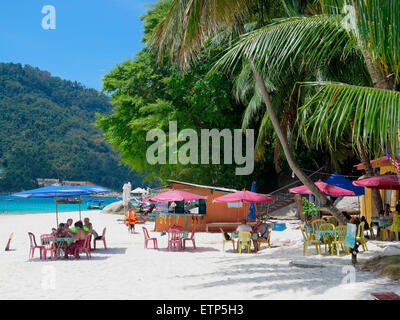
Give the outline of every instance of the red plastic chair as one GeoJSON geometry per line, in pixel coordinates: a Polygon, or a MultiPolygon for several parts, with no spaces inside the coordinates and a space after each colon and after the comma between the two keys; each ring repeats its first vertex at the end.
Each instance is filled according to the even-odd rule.
{"type": "Polygon", "coordinates": [[[192,230],[191,237],[189,238],[184,238],[183,241],[183,249],[185,249],[185,245],[186,241],[192,241],[193,247],[195,250],[196,248],[195,241],[194,237],[196,229],[195,226],[192,230]]]}
{"type": "Polygon", "coordinates": [[[103,230],[103,232],[101,238],[94,239],[94,248],[93,250],[97,249],[96,248],[96,241],[103,241],[104,247],[106,249],[107,249],[106,244],[105,234],[106,232],[106,226],[103,230]]]}
{"type": "Polygon", "coordinates": [[[180,251],[182,247],[181,230],[175,229],[169,229],[168,232],[168,251],[170,251],[170,250],[173,245],[176,246],[177,250],[180,251]]]}
{"type": "Polygon", "coordinates": [[[150,238],[148,231],[145,227],[142,227],[145,239],[145,242],[144,247],[147,248],[148,244],[149,241],[153,241],[154,249],[158,249],[158,247],[157,238],[150,238]]]}
{"type": "Polygon", "coordinates": [[[41,235],[41,243],[43,246],[42,251],[43,255],[42,255],[44,260],[46,260],[47,251],[50,251],[51,253],[51,259],[57,258],[58,254],[58,252],[55,241],[55,236],[50,234],[43,234],[45,235],[41,235]]]}
{"type": "Polygon", "coordinates": [[[90,248],[91,238],[91,234],[88,234],[85,239],[83,244],[81,245],[83,246],[78,246],[75,248],[74,255],[76,256],[80,254],[81,252],[85,252],[86,254],[87,259],[91,259],[91,252],[90,248]]]}
{"type": "Polygon", "coordinates": [[[30,246],[29,259],[33,259],[35,249],[39,249],[40,253],[40,259],[42,259],[42,249],[45,247],[42,245],[38,246],[36,242],[36,240],[34,234],[30,232],[28,232],[28,234],[30,241],[30,246]]]}

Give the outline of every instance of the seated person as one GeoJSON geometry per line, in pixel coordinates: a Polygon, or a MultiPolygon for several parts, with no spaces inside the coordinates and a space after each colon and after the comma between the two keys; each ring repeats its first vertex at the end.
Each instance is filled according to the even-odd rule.
{"type": "Polygon", "coordinates": [[[168,212],[172,213],[175,212],[175,207],[177,206],[175,202],[171,202],[169,207],[168,212]]]}
{"type": "MultiPolygon", "coordinates": [[[[56,231],[52,233],[55,237],[71,237],[66,229],[66,225],[64,223],[60,223],[57,230],[56,231]]],[[[67,241],[66,243],[64,240],[58,248],[63,250],[64,252],[65,253],[68,247],[67,241]]]]}
{"type": "Polygon", "coordinates": [[[342,213],[349,222],[353,219],[352,218],[346,211],[342,211],[342,213]]]}
{"type": "Polygon", "coordinates": [[[392,215],[390,204],[386,203],[384,207],[384,214],[387,218],[388,217],[392,215]]]}
{"type": "Polygon", "coordinates": [[[89,222],[89,218],[85,218],[84,221],[83,229],[87,232],[91,233],[94,237],[95,238],[99,237],[98,236],[98,233],[94,230],[90,221],[89,222]]]}
{"type": "Polygon", "coordinates": [[[153,203],[151,203],[148,209],[146,209],[143,213],[144,215],[148,215],[149,214],[155,209],[156,205],[153,203]]]}
{"type": "Polygon", "coordinates": [[[73,219],[69,218],[66,223],[65,226],[66,230],[69,230],[73,223],[73,219]]]}
{"type": "Polygon", "coordinates": [[[60,223],[57,230],[54,232],[52,234],[57,237],[67,237],[68,235],[68,233],[66,229],[66,225],[64,223],[60,223]]]}
{"type": "Polygon", "coordinates": [[[75,258],[78,259],[80,258],[78,253],[75,253],[75,249],[76,249],[83,246],[85,240],[88,233],[83,229],[83,225],[82,221],[79,221],[74,224],[74,228],[77,230],[73,237],[75,241],[74,243],[69,246],[65,252],[65,258],[68,258],[68,254],[76,255],[75,256],[75,258]]]}
{"type": "Polygon", "coordinates": [[[264,240],[266,241],[268,237],[270,231],[270,227],[265,223],[261,223],[263,222],[259,219],[256,219],[256,223],[253,228],[254,233],[258,233],[259,239],[260,240],[264,240]]]}
{"type": "Polygon", "coordinates": [[[241,220],[241,225],[238,226],[236,230],[238,232],[252,232],[252,230],[251,226],[247,225],[247,221],[248,220],[245,219],[241,220]]]}
{"type": "Polygon", "coordinates": [[[253,232],[257,233],[258,235],[258,242],[254,241],[253,242],[255,246],[255,248],[259,248],[257,250],[259,249],[260,241],[264,242],[267,241],[270,230],[271,229],[269,225],[265,223],[264,223],[259,219],[257,217],[256,222],[256,223],[253,228],[253,232]],[[257,243],[257,247],[256,245],[257,243]]]}

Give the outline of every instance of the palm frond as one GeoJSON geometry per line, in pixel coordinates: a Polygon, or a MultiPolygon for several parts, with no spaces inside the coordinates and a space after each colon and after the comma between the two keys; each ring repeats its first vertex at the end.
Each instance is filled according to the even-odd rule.
{"type": "Polygon", "coordinates": [[[188,68],[202,48],[204,43],[209,37],[217,32],[219,28],[234,25],[241,21],[246,16],[251,0],[173,0],[170,8],[166,16],[155,29],[151,42],[151,46],[157,53],[160,59],[167,52],[169,52],[170,59],[184,69],[188,68]]]}
{"type": "Polygon", "coordinates": [[[299,125],[304,134],[307,131],[312,130],[310,134],[312,142],[322,145],[326,145],[335,150],[335,143],[339,141],[345,131],[349,127],[350,119],[354,120],[352,135],[354,143],[358,141],[371,148],[375,153],[379,153],[383,148],[391,149],[395,153],[400,120],[400,92],[357,86],[353,86],[341,83],[308,82],[300,84],[300,91],[302,87],[315,87],[319,89],[317,93],[304,105],[299,109],[299,125]]]}
{"type": "Polygon", "coordinates": [[[358,28],[361,39],[370,56],[384,68],[384,74],[389,76],[392,72],[397,84],[400,80],[400,1],[394,0],[380,1],[382,0],[355,0],[354,2],[356,11],[358,28]]]}
{"type": "Polygon", "coordinates": [[[211,71],[212,72],[219,69],[226,71],[235,69],[243,59],[253,61],[258,69],[264,71],[270,79],[274,79],[283,72],[283,68],[297,66],[299,60],[301,69],[306,65],[315,67],[325,63],[338,52],[342,52],[343,56],[356,46],[356,39],[352,33],[344,29],[340,23],[340,17],[332,16],[315,16],[313,17],[297,17],[281,20],[244,35],[240,41],[234,46],[219,60],[211,71]]]}

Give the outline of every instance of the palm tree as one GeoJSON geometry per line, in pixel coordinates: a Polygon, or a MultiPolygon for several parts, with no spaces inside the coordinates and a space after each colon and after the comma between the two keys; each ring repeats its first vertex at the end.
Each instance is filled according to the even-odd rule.
{"type": "MultiPolygon", "coordinates": [[[[277,79],[282,72],[282,66],[290,65],[290,61],[302,61],[302,66],[313,68],[327,64],[339,51],[345,55],[354,50],[360,50],[375,86],[384,88],[387,92],[375,91],[372,99],[362,101],[372,110],[378,106],[378,96],[392,97],[394,102],[391,112],[398,106],[396,97],[388,89],[392,88],[391,83],[398,84],[398,39],[399,31],[398,22],[399,4],[389,1],[388,5],[376,0],[353,0],[357,20],[353,19],[357,28],[350,30],[341,24],[344,18],[341,8],[345,1],[335,0],[318,1],[317,6],[308,6],[308,12],[323,12],[323,15],[291,17],[261,27],[254,31],[243,34],[243,23],[250,11],[250,7],[257,1],[244,0],[240,1],[174,0],[166,18],[158,26],[152,43],[161,56],[165,48],[169,49],[171,59],[178,62],[183,70],[194,62],[196,54],[210,35],[225,27],[233,28],[243,35],[240,41],[231,47],[215,67],[231,71],[243,61],[249,62],[266,107],[266,111],[279,140],[289,165],[297,176],[315,195],[322,206],[327,208],[340,222],[345,223],[346,219],[336,208],[330,205],[327,198],[302,171],[295,161],[277,116],[272,106],[270,97],[262,75],[266,75],[270,80],[277,79]],[[387,23],[380,27],[382,18],[386,19],[387,23]]],[[[361,155],[366,156],[365,146],[370,146],[376,137],[380,136],[381,147],[390,144],[391,150],[396,150],[397,140],[399,119],[395,118],[391,126],[374,126],[361,110],[353,108],[349,117],[341,116],[337,119],[353,124],[352,132],[354,141],[362,150],[361,155]]],[[[334,91],[330,91],[332,97],[323,101],[316,106],[310,103],[305,106],[312,106],[327,118],[331,111],[323,113],[324,107],[335,98],[334,91]]],[[[332,125],[330,132],[334,131],[333,121],[325,125],[332,125]]],[[[370,161],[363,161],[367,168],[370,161]]],[[[343,90],[349,90],[349,86],[343,86],[343,90]]],[[[324,89],[325,83],[318,83],[324,89]]],[[[370,88],[358,88],[359,91],[370,88]]],[[[350,96],[343,94],[342,98],[350,96]]]]}
{"type": "MultiPolygon", "coordinates": [[[[376,153],[383,147],[394,150],[399,154],[398,142],[399,104],[398,94],[393,90],[398,81],[399,69],[399,3],[390,1],[385,2],[374,0],[359,0],[354,2],[353,12],[349,11],[348,16],[353,19],[353,29],[346,29],[343,25],[343,16],[339,6],[332,6],[332,2],[344,2],[342,1],[320,1],[323,8],[329,8],[333,13],[310,17],[296,17],[280,21],[273,25],[269,25],[247,34],[221,59],[218,65],[228,70],[233,69],[240,59],[245,58],[257,61],[258,67],[270,70],[269,76],[274,78],[274,74],[281,74],[281,69],[287,60],[301,56],[309,66],[328,63],[338,48],[346,55],[351,50],[357,50],[362,57],[374,87],[379,90],[371,90],[367,87],[352,87],[345,84],[335,84],[335,91],[330,84],[321,82],[310,84],[322,87],[320,92],[306,106],[315,108],[315,116],[305,122],[302,127],[306,129],[312,124],[318,134],[313,136],[318,138],[317,142],[327,141],[327,139],[337,138],[344,125],[351,126],[355,145],[368,175],[374,174],[367,155],[369,146],[376,153]],[[344,113],[343,105],[348,106],[347,113],[344,113]],[[340,85],[341,95],[336,93],[340,85]],[[336,109],[336,113],[332,112],[333,104],[336,109]],[[331,132],[336,132],[336,136],[332,137],[331,132]],[[323,91],[325,99],[321,99],[323,91]],[[377,114],[380,120],[376,121],[377,114]]],[[[379,194],[376,190],[373,194],[374,203],[378,210],[382,208],[382,202],[379,194]]]]}

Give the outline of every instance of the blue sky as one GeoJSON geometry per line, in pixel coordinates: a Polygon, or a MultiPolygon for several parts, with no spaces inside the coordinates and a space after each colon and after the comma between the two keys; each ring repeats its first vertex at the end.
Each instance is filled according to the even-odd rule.
{"type": "Polygon", "coordinates": [[[89,88],[101,89],[101,77],[117,63],[132,57],[144,46],[141,42],[142,34],[142,23],[139,18],[148,9],[144,4],[155,2],[157,0],[93,0],[16,0],[12,1],[2,1],[0,13],[0,62],[10,62],[26,64],[48,71],[54,76],[58,76],[64,79],[80,82],[89,88]],[[44,5],[53,5],[56,11],[56,30],[43,30],[42,25],[42,19],[46,16],[41,12],[44,5]]]}

